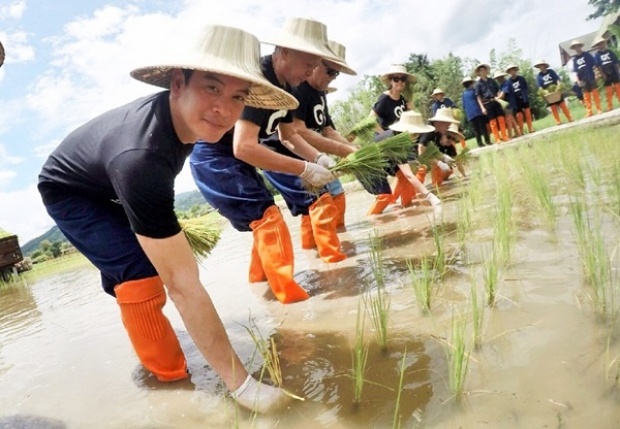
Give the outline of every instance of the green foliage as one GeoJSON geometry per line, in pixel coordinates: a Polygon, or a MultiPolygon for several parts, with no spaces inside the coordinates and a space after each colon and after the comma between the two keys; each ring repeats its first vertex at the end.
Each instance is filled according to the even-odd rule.
{"type": "Polygon", "coordinates": [[[587,17],[588,21],[594,19],[614,13],[618,11],[620,7],[620,0],[589,0],[588,4],[592,5],[595,9],[595,11],[587,17]]]}
{"type": "MultiPolygon", "coordinates": [[[[615,24],[611,24],[608,28],[609,33],[617,39],[615,40],[620,40],[620,25],[615,24]]],[[[613,52],[616,56],[620,57],[620,47],[616,46],[611,45],[613,44],[608,44],[608,46],[609,50],[613,52]]]]}

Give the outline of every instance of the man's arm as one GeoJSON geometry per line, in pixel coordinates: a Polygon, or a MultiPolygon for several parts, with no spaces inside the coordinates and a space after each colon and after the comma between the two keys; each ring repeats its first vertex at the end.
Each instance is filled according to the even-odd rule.
{"type": "Polygon", "coordinates": [[[295,119],[293,125],[298,135],[302,137],[305,141],[319,151],[339,156],[340,157],[345,157],[349,154],[355,151],[355,148],[346,142],[346,140],[330,127],[328,127],[332,132],[330,136],[338,135],[343,140],[339,141],[320,134],[313,130],[308,128],[303,120],[295,119]]]}
{"type": "Polygon", "coordinates": [[[229,390],[233,391],[241,385],[249,375],[237,355],[234,351],[211,299],[209,295],[200,282],[197,263],[183,232],[179,233],[171,237],[162,239],[156,239],[136,234],[138,241],[160,276],[167,288],[169,296],[177,309],[189,333],[200,352],[223,381],[229,390]]]}
{"type": "Polygon", "coordinates": [[[279,138],[282,144],[288,149],[300,157],[310,162],[314,162],[314,161],[320,153],[320,151],[303,138],[304,137],[298,133],[294,123],[286,123],[280,122],[278,129],[279,138]]]}

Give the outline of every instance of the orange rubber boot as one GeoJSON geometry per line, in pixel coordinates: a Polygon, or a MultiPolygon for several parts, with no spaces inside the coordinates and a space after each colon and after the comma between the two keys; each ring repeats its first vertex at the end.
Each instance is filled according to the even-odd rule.
{"type": "Polygon", "coordinates": [[[166,302],[166,294],[160,276],[155,276],[143,279],[130,281],[117,285],[114,289],[121,313],[123,323],[138,357],[143,366],[159,380],[164,382],[180,380],[188,377],[186,361],[178,339],[167,317],[163,314],[162,309],[166,302]]]}
{"type": "Polygon", "coordinates": [[[434,165],[433,165],[431,169],[432,184],[436,186],[441,186],[445,180],[449,178],[452,174],[452,171],[445,172],[443,171],[438,167],[434,165]]]}
{"type": "Polygon", "coordinates": [[[518,114],[517,112],[516,119],[517,123],[518,135],[520,136],[524,134],[524,120],[523,115],[520,111],[518,114]]]}
{"type": "MultiPolygon", "coordinates": [[[[424,184],[426,176],[426,166],[422,165],[423,166],[420,166],[416,172],[416,176],[420,182],[420,183],[424,184]]],[[[414,190],[415,192],[415,187],[414,190]]]]}
{"type": "Polygon", "coordinates": [[[614,88],[616,96],[619,102],[620,102],[620,83],[616,83],[615,85],[614,83],[614,88]]]}
{"type": "Polygon", "coordinates": [[[614,90],[613,86],[610,85],[605,87],[606,95],[607,107],[607,111],[611,111],[613,107],[613,102],[614,90]]]}
{"type": "Polygon", "coordinates": [[[489,125],[492,133],[495,139],[495,143],[498,144],[502,141],[500,137],[500,136],[497,119],[492,119],[490,120],[489,121],[489,125]]]}
{"type": "Polygon", "coordinates": [[[411,205],[413,197],[415,194],[415,190],[411,184],[402,171],[398,170],[396,174],[397,183],[398,182],[393,194],[393,198],[394,202],[400,197],[402,207],[407,207],[411,205]]]}
{"type": "Polygon", "coordinates": [[[393,198],[392,194],[379,194],[369,209],[367,215],[381,214],[388,205],[392,202],[393,198]]]}
{"type": "Polygon", "coordinates": [[[531,112],[531,107],[530,109],[529,107],[524,109],[525,116],[525,120],[528,128],[528,132],[531,133],[535,132],[534,128],[533,127],[533,120],[531,112]]]}
{"type": "Polygon", "coordinates": [[[290,233],[277,205],[273,205],[266,209],[262,219],[254,221],[249,225],[253,231],[254,241],[259,256],[262,262],[262,266],[271,289],[278,300],[283,303],[291,303],[308,299],[310,295],[293,280],[294,258],[290,233]]]}
{"type": "Polygon", "coordinates": [[[555,121],[556,125],[560,125],[561,123],[561,121],[558,110],[558,106],[556,104],[552,104],[550,107],[551,111],[555,121]]]}
{"type": "Polygon", "coordinates": [[[316,247],[316,245],[312,229],[311,219],[309,215],[302,215],[301,218],[300,234],[301,236],[301,245],[302,249],[312,249],[316,247]]]}
{"type": "Polygon", "coordinates": [[[340,228],[345,226],[346,199],[344,192],[336,196],[332,196],[332,200],[338,211],[335,223],[336,228],[340,228]]]}
{"type": "Polygon", "coordinates": [[[599,114],[602,112],[601,105],[600,95],[598,89],[596,89],[596,88],[592,90],[592,94],[594,101],[595,106],[597,110],[598,115],[599,114]]]}
{"type": "Polygon", "coordinates": [[[262,266],[262,262],[258,253],[257,248],[255,243],[253,243],[250,263],[249,274],[249,283],[254,283],[261,282],[266,280],[266,276],[262,266]]]}
{"type": "Polygon", "coordinates": [[[584,99],[583,99],[586,110],[586,114],[585,117],[589,117],[592,116],[592,96],[591,92],[584,92],[583,95],[584,95],[584,99]]]}
{"type": "Polygon", "coordinates": [[[573,119],[569,109],[565,102],[566,101],[561,101],[559,105],[568,121],[573,123],[573,119]]]}
{"type": "Polygon", "coordinates": [[[393,183],[392,199],[392,203],[396,203],[398,200],[402,195],[403,184],[405,179],[400,170],[396,173],[395,179],[393,183]]]}
{"type": "Polygon", "coordinates": [[[499,131],[502,141],[506,142],[507,141],[509,140],[507,133],[506,122],[504,116],[500,116],[496,119],[499,125],[499,131]]]}
{"type": "Polygon", "coordinates": [[[324,262],[333,263],[346,259],[346,255],[340,251],[340,241],[336,232],[335,224],[338,213],[337,209],[330,194],[325,192],[321,197],[310,206],[309,211],[314,237],[319,255],[324,262]]]}

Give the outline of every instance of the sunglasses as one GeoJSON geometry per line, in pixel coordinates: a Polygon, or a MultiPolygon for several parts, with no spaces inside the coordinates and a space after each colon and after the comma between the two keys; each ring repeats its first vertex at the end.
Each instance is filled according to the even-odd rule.
{"type": "Polygon", "coordinates": [[[326,74],[330,77],[334,78],[338,76],[340,73],[341,72],[336,69],[334,69],[328,66],[327,64],[323,63],[323,65],[325,68],[326,74]]]}
{"type": "Polygon", "coordinates": [[[400,82],[406,83],[408,81],[408,77],[406,76],[393,76],[391,79],[392,81],[397,83],[400,82]]]}

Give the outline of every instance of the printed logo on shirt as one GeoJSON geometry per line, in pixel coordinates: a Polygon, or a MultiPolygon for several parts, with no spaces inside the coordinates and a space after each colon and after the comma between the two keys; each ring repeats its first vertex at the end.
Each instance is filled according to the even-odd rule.
{"type": "Polygon", "coordinates": [[[519,81],[515,81],[512,83],[512,87],[514,91],[515,92],[520,92],[521,90],[520,83],[519,81]]]}
{"type": "Polygon", "coordinates": [[[117,204],[122,204],[120,199],[116,198],[118,199],[111,199],[110,201],[117,204]]]}
{"type": "Polygon", "coordinates": [[[586,66],[586,61],[584,57],[583,57],[576,59],[576,63],[578,67],[579,69],[580,67],[580,69],[586,66]]]}
{"type": "Polygon", "coordinates": [[[269,119],[265,132],[267,135],[271,135],[275,133],[280,119],[286,116],[287,112],[287,110],[280,110],[275,112],[270,115],[269,119]]]}
{"type": "Polygon", "coordinates": [[[611,52],[606,52],[608,53],[601,54],[600,56],[602,64],[605,65],[612,63],[611,54],[611,52]]]}
{"type": "Polygon", "coordinates": [[[400,105],[394,108],[394,114],[396,118],[400,118],[404,110],[404,106],[400,105]]]}
{"type": "Polygon", "coordinates": [[[321,104],[319,104],[315,105],[313,110],[315,122],[320,126],[324,125],[326,120],[325,115],[325,104],[323,99],[321,99],[321,104]]]}
{"type": "Polygon", "coordinates": [[[553,77],[549,74],[545,74],[547,75],[542,76],[543,86],[548,86],[552,84],[553,84],[553,77]]]}

